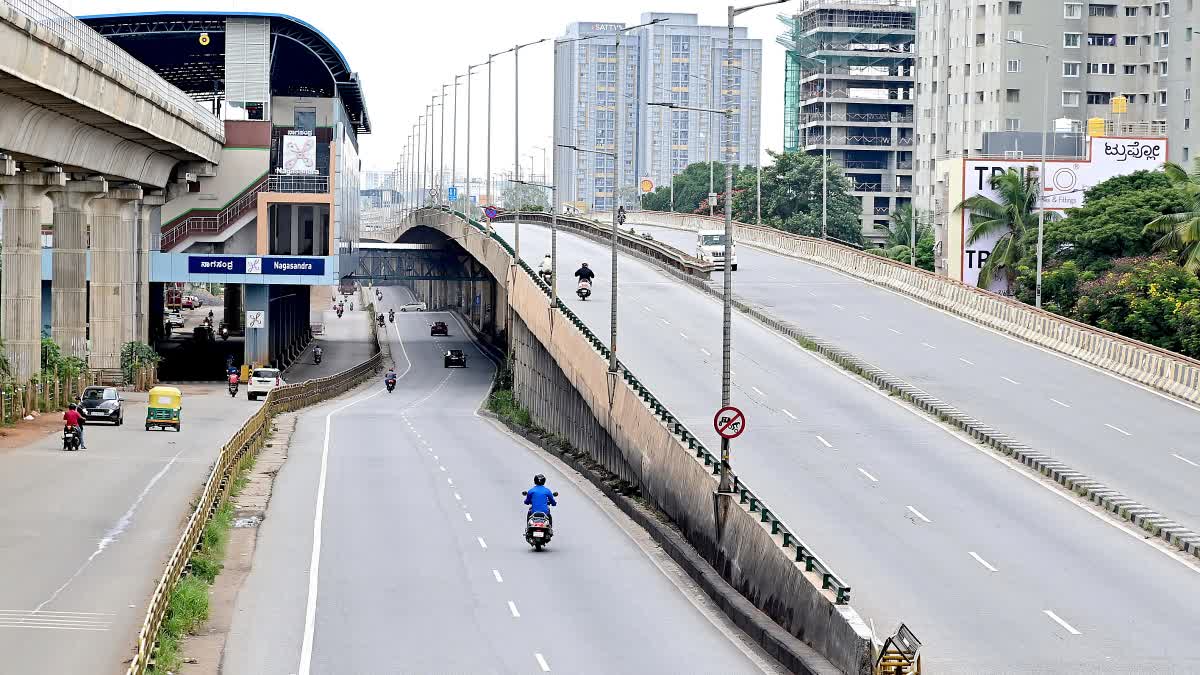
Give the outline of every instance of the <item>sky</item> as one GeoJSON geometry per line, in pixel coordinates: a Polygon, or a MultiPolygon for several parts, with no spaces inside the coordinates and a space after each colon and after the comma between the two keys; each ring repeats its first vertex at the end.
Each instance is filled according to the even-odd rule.
{"type": "MultiPolygon", "coordinates": [[[[702,25],[725,25],[727,6],[711,0],[608,0],[601,3],[535,0],[460,0],[448,4],[418,0],[396,2],[340,0],[224,0],[56,0],[61,7],[77,15],[129,12],[190,10],[272,12],[292,15],[315,26],[340,49],[363,82],[373,133],[359,138],[364,170],[390,170],[399,159],[418,116],[443,84],[453,84],[454,75],[465,73],[468,65],[484,62],[488,55],[528,41],[562,36],[568,23],[581,21],[638,23],[642,13],[651,11],[696,13],[702,25]]],[[[525,173],[529,171],[531,153],[536,174],[542,174],[542,147],[550,154],[552,123],[552,47],[549,41],[520,51],[519,141],[525,173]]],[[[762,149],[778,150],[782,144],[784,49],[774,41],[785,27],[775,17],[795,10],[798,2],[760,8],[738,16],[738,23],[763,44],[762,149]]],[[[492,166],[495,173],[512,167],[514,123],[513,58],[510,53],[493,60],[492,166]]],[[[471,166],[474,177],[483,175],[487,84],[486,69],[477,69],[472,90],[471,121],[471,166]]],[[[466,160],[466,78],[459,79],[458,166],[462,175],[466,160]]],[[[448,167],[451,159],[454,87],[447,90],[446,153],[448,167]]]]}

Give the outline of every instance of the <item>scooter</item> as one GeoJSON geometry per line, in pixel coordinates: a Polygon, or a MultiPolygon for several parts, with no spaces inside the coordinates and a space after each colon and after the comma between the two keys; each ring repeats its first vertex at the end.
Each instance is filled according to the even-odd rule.
{"type": "Polygon", "coordinates": [[[231,397],[236,397],[239,388],[239,384],[238,380],[231,378],[228,384],[228,392],[231,397]]]}
{"type": "Polygon", "coordinates": [[[377,319],[377,323],[379,327],[383,327],[385,324],[384,318],[382,314],[380,314],[377,319]]]}
{"type": "Polygon", "coordinates": [[[396,384],[396,380],[390,378],[385,381],[386,388],[389,394],[395,389],[396,384]]]}
{"type": "Polygon", "coordinates": [[[339,307],[336,312],[336,314],[339,319],[342,318],[343,314],[343,309],[339,307]]]}
{"type": "Polygon", "coordinates": [[[227,341],[229,337],[229,330],[227,326],[223,325],[220,328],[220,335],[222,339],[227,341]]]}
{"type": "Polygon", "coordinates": [[[390,309],[389,312],[389,322],[395,323],[394,322],[394,313],[395,315],[394,309],[390,309]]]}
{"type": "Polygon", "coordinates": [[[82,442],[79,428],[73,425],[66,425],[63,431],[63,451],[77,451],[81,448],[82,442]]]}
{"type": "MultiPolygon", "coordinates": [[[[540,551],[544,546],[548,544],[553,536],[553,528],[548,514],[538,511],[530,514],[527,518],[527,525],[525,535],[525,539],[536,551],[540,551]]],[[[559,494],[555,492],[553,494],[556,498],[559,494]]],[[[522,495],[528,495],[523,490],[522,495]]]]}
{"type": "Polygon", "coordinates": [[[322,352],[319,350],[314,350],[313,354],[314,358],[314,364],[319,365],[322,360],[322,352]]]}
{"type": "Polygon", "coordinates": [[[552,281],[553,274],[551,270],[545,269],[539,270],[539,274],[546,285],[550,285],[552,281]]]}
{"type": "Polygon", "coordinates": [[[585,279],[581,279],[577,287],[577,294],[581,300],[585,300],[591,295],[591,282],[585,279]]]}

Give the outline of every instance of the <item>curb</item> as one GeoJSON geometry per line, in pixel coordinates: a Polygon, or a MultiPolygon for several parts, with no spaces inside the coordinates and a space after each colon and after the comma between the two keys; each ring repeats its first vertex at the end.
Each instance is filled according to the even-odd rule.
{"type": "Polygon", "coordinates": [[[491,411],[481,407],[478,413],[497,421],[509,430],[554,456],[586,478],[626,515],[649,534],[738,628],[744,632],[787,670],[798,675],[824,675],[838,672],[836,668],[812,648],[785,630],[727,583],[691,546],[666,516],[655,512],[611,487],[597,474],[574,457],[549,446],[543,438],[527,430],[512,425],[491,411]]]}

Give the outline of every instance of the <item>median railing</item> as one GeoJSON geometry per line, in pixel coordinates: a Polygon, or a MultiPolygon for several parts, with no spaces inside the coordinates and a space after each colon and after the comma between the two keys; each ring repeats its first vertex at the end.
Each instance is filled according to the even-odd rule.
{"type": "Polygon", "coordinates": [[[270,421],[275,415],[300,409],[343,394],[364,381],[382,366],[382,353],[378,352],[362,363],[335,375],[280,387],[271,391],[259,411],[244,424],[222,448],[219,457],[203,487],[201,494],[152,596],[136,645],[136,649],[126,675],[142,675],[153,662],[158,633],[167,610],[170,594],[179,580],[187,571],[191,555],[198,550],[205,526],[222,506],[239,471],[249,463],[270,434],[270,421]]]}
{"type": "MultiPolygon", "coordinates": [[[[799,537],[746,483],[733,473],[733,481],[740,503],[747,506],[752,513],[757,513],[761,522],[768,526],[772,534],[781,536],[783,547],[794,549],[793,560],[804,565],[806,571],[820,575],[823,589],[831,592],[839,605],[850,603],[851,587],[799,537]]],[[[721,466],[719,457],[710,452],[702,441],[691,432],[680,418],[671,412],[618,358],[619,374],[654,413],[695,456],[711,469],[714,476],[720,474],[721,466]]],[[[560,298],[555,306],[585,337],[600,356],[607,360],[611,353],[607,345],[560,298]]],[[[459,211],[450,212],[496,242],[515,260],[515,252],[511,245],[498,234],[474,220],[469,220],[459,211]]],[[[520,259],[519,266],[550,299],[551,289],[528,263],[520,259]]],[[[528,214],[521,214],[524,221],[528,214]]]]}

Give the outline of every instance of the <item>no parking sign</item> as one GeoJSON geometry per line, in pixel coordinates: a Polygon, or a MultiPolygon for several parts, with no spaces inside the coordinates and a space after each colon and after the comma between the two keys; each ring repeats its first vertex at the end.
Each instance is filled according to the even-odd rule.
{"type": "Polygon", "coordinates": [[[739,436],[745,431],[745,416],[738,408],[731,406],[727,406],[719,409],[714,417],[714,427],[717,433],[723,438],[729,440],[739,436]]]}

